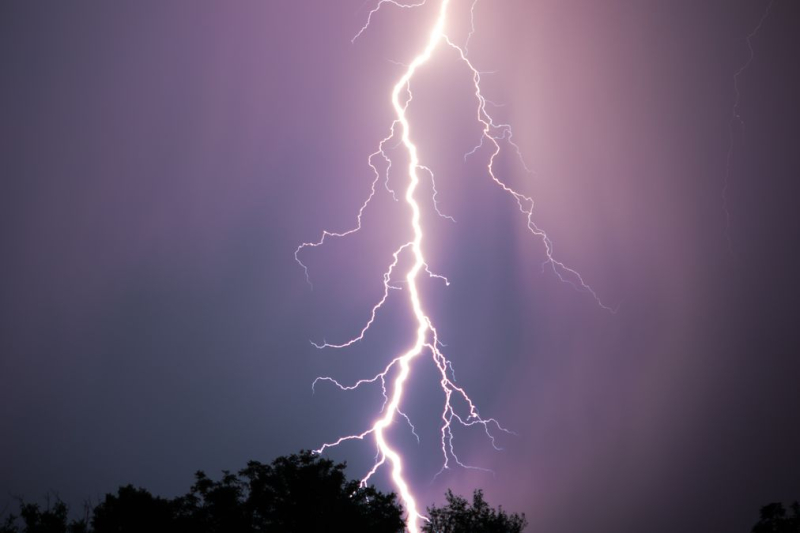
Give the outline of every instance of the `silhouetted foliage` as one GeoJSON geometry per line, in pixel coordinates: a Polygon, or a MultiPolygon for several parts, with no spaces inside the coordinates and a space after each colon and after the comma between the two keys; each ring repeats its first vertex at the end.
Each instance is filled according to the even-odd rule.
{"type": "Polygon", "coordinates": [[[400,533],[404,531],[403,512],[394,494],[383,494],[371,487],[361,487],[357,481],[348,481],[344,473],[346,465],[329,460],[307,451],[279,458],[268,465],[253,461],[236,474],[224,471],[220,480],[213,480],[201,471],[195,474],[195,481],[188,494],[172,499],[157,497],[146,490],[128,485],[119,488],[116,494],[108,494],[93,510],[89,529],[88,519],[68,523],[68,507],[61,501],[43,511],[35,504],[20,503],[19,516],[8,516],[0,529],[0,533],[280,533],[326,532],[335,533],[400,533]]]}
{"type": "Polygon", "coordinates": [[[94,533],[131,533],[147,531],[155,531],[164,525],[171,524],[172,520],[171,506],[169,501],[161,498],[155,497],[146,490],[129,485],[120,487],[116,495],[107,494],[104,499],[95,509],[91,522],[94,533]]]}
{"type": "Polygon", "coordinates": [[[442,507],[428,507],[428,514],[430,521],[423,526],[424,533],[520,533],[528,525],[524,514],[515,514],[509,515],[500,507],[496,510],[490,507],[484,499],[482,490],[474,491],[472,504],[470,505],[467,500],[459,496],[455,496],[449,489],[446,494],[447,504],[442,507]]]}
{"type": "Polygon", "coordinates": [[[85,533],[89,530],[86,520],[68,521],[69,510],[67,505],[57,498],[52,507],[49,503],[44,511],[38,504],[20,502],[19,516],[11,515],[7,516],[4,523],[0,528],[0,533],[85,533]],[[19,520],[23,521],[21,531],[17,525],[19,520]]]}
{"type": "Polygon", "coordinates": [[[371,487],[360,487],[357,481],[348,481],[344,473],[345,463],[338,464],[307,451],[296,455],[280,457],[268,465],[252,461],[236,475],[225,471],[221,480],[213,481],[202,472],[196,473],[196,481],[189,494],[174,501],[176,531],[189,531],[201,533],[221,532],[298,533],[308,531],[398,533],[404,530],[402,511],[394,494],[383,494],[371,487]]]}
{"type": "Polygon", "coordinates": [[[771,503],[761,508],[760,513],[760,520],[752,529],[752,533],[800,533],[800,503],[795,502],[790,506],[791,514],[788,515],[782,503],[771,503]]]}
{"type": "MultiPolygon", "coordinates": [[[[68,506],[56,497],[52,505],[48,496],[45,507],[20,500],[18,515],[0,516],[0,533],[299,533],[314,532],[337,533],[402,533],[405,529],[402,510],[394,493],[383,494],[371,487],[361,487],[358,481],[348,481],[344,473],[346,465],[329,460],[307,451],[278,458],[268,465],[253,461],[235,475],[225,470],[220,480],[213,480],[199,470],[189,493],[171,500],[155,496],[146,490],[128,485],[119,488],[116,494],[108,494],[93,510],[87,503],[84,519],[70,521],[68,506]]],[[[524,514],[507,514],[500,505],[496,510],[485,501],[482,490],[474,491],[471,503],[447,490],[445,506],[428,508],[429,521],[421,527],[424,533],[521,533],[528,524],[524,514]]],[[[787,511],[781,503],[771,503],[761,508],[759,521],[753,526],[751,533],[800,533],[800,503],[794,502],[787,511]]]]}
{"type": "Polygon", "coordinates": [[[394,494],[385,495],[370,487],[361,487],[358,481],[348,481],[344,473],[345,463],[336,464],[307,451],[298,455],[277,458],[269,467],[257,462],[251,462],[239,473],[247,483],[247,499],[244,504],[258,531],[271,532],[333,531],[374,532],[401,532],[405,529],[401,509],[394,494]]]}

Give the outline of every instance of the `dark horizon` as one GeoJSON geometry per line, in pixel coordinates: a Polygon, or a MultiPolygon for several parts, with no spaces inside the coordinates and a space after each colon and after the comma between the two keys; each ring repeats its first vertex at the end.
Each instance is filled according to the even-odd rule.
{"type": "MultiPolygon", "coordinates": [[[[800,500],[800,315],[799,118],[800,3],[776,0],[751,44],[755,55],[738,78],[740,127],[731,128],[735,73],[748,62],[747,40],[770,1],[482,0],[470,52],[485,74],[485,87],[534,172],[528,175],[512,156],[499,162],[504,176],[536,200],[536,221],[549,232],[558,257],[581,274],[616,315],[540,268],[543,244],[528,233],[516,207],[487,181],[480,159],[461,158],[476,142],[467,74],[443,56],[422,73],[412,108],[422,155],[437,171],[438,201],[457,224],[431,217],[427,246],[432,267],[453,283],[425,285],[427,301],[459,378],[486,416],[496,417],[517,434],[501,436],[498,453],[479,432],[459,431],[459,456],[496,474],[454,468],[430,482],[441,466],[433,405],[439,406],[431,364],[422,363],[407,406],[422,440],[397,430],[421,504],[441,503],[446,487],[464,495],[483,487],[490,502],[527,515],[531,532],[630,531],[749,531],[764,503],[800,500]],[[728,246],[723,192],[729,141],[733,140],[727,188],[728,246]]],[[[365,215],[365,232],[304,256],[315,286],[311,291],[292,254],[299,244],[351,225],[372,179],[366,160],[393,120],[387,92],[427,29],[431,10],[387,9],[354,45],[350,43],[369,11],[361,2],[244,1],[230,6],[208,1],[80,2],[0,5],[1,135],[0,236],[0,511],[20,495],[33,502],[53,490],[74,507],[130,483],[169,497],[184,492],[198,469],[211,475],[315,447],[362,428],[376,416],[377,389],[351,394],[311,382],[321,374],[350,382],[371,375],[405,344],[408,321],[400,300],[385,310],[372,336],[346,352],[317,351],[308,341],[343,340],[359,329],[381,292],[381,278],[402,229],[402,209],[383,191],[365,215]]],[[[375,448],[365,443],[338,448],[329,457],[349,462],[348,475],[357,479],[369,468],[375,448]]],[[[379,490],[393,490],[386,475],[374,478],[379,490]]]]}

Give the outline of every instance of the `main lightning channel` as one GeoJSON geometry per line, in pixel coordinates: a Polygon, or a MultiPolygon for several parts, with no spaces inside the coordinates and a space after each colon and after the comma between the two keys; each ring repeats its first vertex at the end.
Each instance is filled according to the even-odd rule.
{"type": "Polygon", "coordinates": [[[406,277],[412,307],[417,323],[416,341],[413,347],[397,359],[400,370],[394,381],[390,403],[384,407],[384,414],[373,426],[375,439],[382,458],[388,458],[391,464],[391,475],[407,513],[407,527],[410,533],[417,533],[419,529],[419,520],[425,518],[419,513],[417,503],[403,475],[403,464],[400,454],[390,446],[385,437],[384,431],[390,425],[403,397],[405,384],[410,372],[410,363],[425,349],[428,332],[431,328],[431,321],[423,311],[416,282],[419,271],[426,265],[422,249],[423,232],[420,222],[420,209],[414,195],[419,183],[418,169],[420,164],[417,149],[410,137],[410,125],[406,116],[406,110],[411,98],[410,92],[404,102],[401,102],[401,93],[409,87],[410,81],[418,68],[429,60],[435,48],[442,38],[450,0],[442,0],[438,15],[424,51],[413,60],[392,90],[392,104],[398,121],[402,128],[401,138],[410,158],[408,168],[409,184],[406,190],[405,199],[412,211],[411,223],[414,237],[411,246],[414,262],[406,277]]]}
{"type": "MultiPolygon", "coordinates": [[[[477,120],[482,128],[480,141],[464,158],[473,156],[487,145],[491,150],[486,169],[489,177],[506,193],[511,196],[526,219],[529,231],[544,243],[546,258],[542,266],[549,266],[559,279],[592,296],[600,307],[613,312],[575,270],[554,258],[552,241],[533,220],[534,203],[532,198],[516,191],[498,177],[494,169],[495,160],[501,152],[501,143],[506,143],[514,149],[523,167],[528,170],[509,125],[495,122],[485,107],[494,104],[482,95],[480,73],[467,58],[467,48],[475,29],[475,11],[478,0],[470,0],[470,31],[463,48],[457,45],[446,35],[447,17],[452,0],[440,0],[436,18],[423,49],[408,65],[392,89],[391,101],[395,116],[387,136],[381,140],[377,150],[368,157],[367,162],[374,175],[368,196],[358,210],[356,226],[346,231],[336,232],[325,230],[319,240],[302,243],[295,251],[295,260],[301,265],[310,286],[309,271],[298,255],[305,249],[323,245],[328,238],[343,238],[361,230],[363,213],[377,193],[379,182],[384,178],[384,188],[397,200],[395,192],[389,185],[389,171],[392,167],[392,160],[385,151],[386,144],[400,135],[400,144],[408,154],[407,183],[404,199],[410,209],[410,222],[413,238],[396,249],[392,261],[383,276],[383,296],[372,309],[369,319],[357,336],[340,343],[311,343],[317,348],[343,349],[364,339],[392,290],[407,290],[416,324],[414,345],[393,359],[377,374],[348,385],[328,376],[319,377],[312,383],[312,391],[320,381],[330,383],[344,391],[354,390],[364,385],[380,384],[384,400],[380,417],[362,433],[344,436],[315,450],[317,454],[346,442],[374,437],[377,450],[375,462],[360,483],[364,486],[388,460],[391,471],[391,478],[407,513],[406,523],[409,533],[419,533],[421,521],[428,519],[423,515],[404,475],[403,457],[386,439],[386,431],[399,415],[408,423],[414,436],[420,440],[410,419],[400,408],[414,360],[424,352],[429,352],[439,373],[439,383],[445,398],[441,413],[440,440],[443,464],[436,477],[454,464],[467,469],[487,470],[463,463],[456,454],[453,444],[453,422],[465,427],[481,426],[495,450],[499,448],[493,430],[513,434],[495,419],[482,417],[473,401],[462,387],[456,384],[453,366],[440,349],[444,346],[434,325],[424,310],[417,283],[420,271],[449,285],[449,279],[431,271],[423,253],[424,232],[421,223],[421,209],[416,199],[421,171],[430,177],[434,209],[440,217],[455,222],[453,218],[440,212],[433,170],[420,162],[417,147],[412,140],[411,127],[406,113],[413,98],[411,82],[420,67],[429,61],[438,47],[443,43],[455,50],[458,57],[472,74],[477,105],[477,120]],[[405,275],[405,288],[393,285],[393,275],[398,266],[401,254],[411,254],[413,263],[405,275]],[[381,157],[387,164],[383,175],[374,164],[375,157],[381,157]],[[465,407],[457,412],[453,400],[454,396],[465,407]]],[[[352,40],[358,39],[369,27],[375,14],[388,4],[405,9],[416,8],[426,4],[427,0],[406,4],[391,0],[380,0],[369,13],[366,22],[352,40]]]]}

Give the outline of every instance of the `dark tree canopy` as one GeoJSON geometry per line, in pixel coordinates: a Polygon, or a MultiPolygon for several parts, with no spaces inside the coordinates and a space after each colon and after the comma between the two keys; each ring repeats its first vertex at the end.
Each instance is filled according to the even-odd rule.
{"type": "MultiPolygon", "coordinates": [[[[23,525],[22,533],[87,533],[87,520],[78,520],[68,523],[69,510],[66,504],[56,498],[55,502],[51,507],[49,503],[43,511],[38,504],[20,502],[20,519],[23,525]]],[[[5,518],[4,524],[0,526],[0,533],[16,533],[20,531],[16,525],[16,516],[11,515],[5,518]]]]}
{"type": "Polygon", "coordinates": [[[500,507],[496,510],[485,501],[481,490],[474,491],[471,505],[465,498],[454,495],[449,489],[446,494],[447,504],[441,508],[433,506],[428,508],[429,521],[423,527],[424,533],[520,533],[526,527],[527,522],[524,514],[515,514],[509,515],[500,507]]]}
{"type": "Polygon", "coordinates": [[[800,503],[795,502],[790,506],[791,514],[787,514],[786,510],[782,503],[771,503],[761,508],[759,521],[752,529],[752,533],[800,533],[800,503]]]}
{"type": "Polygon", "coordinates": [[[252,510],[259,531],[279,532],[326,531],[402,532],[404,528],[401,509],[394,494],[385,495],[370,487],[361,487],[358,481],[348,481],[344,473],[345,463],[337,464],[307,452],[300,455],[277,458],[269,467],[253,461],[239,474],[246,480],[248,496],[245,508],[252,510]]]}
{"type": "MultiPolygon", "coordinates": [[[[236,473],[225,471],[219,480],[213,480],[201,471],[196,472],[194,483],[187,494],[171,499],[155,496],[146,490],[129,485],[120,487],[115,494],[108,494],[93,508],[87,504],[83,519],[71,520],[68,506],[58,499],[48,498],[45,506],[20,501],[18,515],[0,516],[0,533],[351,533],[401,533],[405,531],[402,509],[393,493],[385,494],[345,478],[345,463],[337,463],[308,451],[278,458],[268,465],[253,461],[236,473]]],[[[528,524],[524,514],[509,514],[500,507],[492,508],[485,500],[482,490],[475,490],[471,502],[447,490],[445,506],[427,508],[429,520],[421,527],[424,533],[521,533],[528,524]]],[[[752,528],[752,533],[800,533],[800,503],[795,502],[787,509],[780,503],[771,503],[761,508],[759,521],[752,528]]]]}
{"type": "Polygon", "coordinates": [[[130,533],[142,531],[157,531],[167,525],[172,523],[173,515],[170,501],[154,496],[144,489],[128,485],[119,488],[116,495],[107,494],[102,502],[95,507],[91,523],[94,533],[130,533]]]}
{"type": "Polygon", "coordinates": [[[154,496],[146,490],[129,485],[121,487],[116,494],[108,494],[93,510],[91,520],[74,521],[68,524],[68,508],[60,501],[43,512],[36,504],[21,504],[19,517],[9,516],[0,527],[0,533],[287,533],[327,532],[334,533],[400,533],[404,531],[403,512],[394,494],[383,494],[371,487],[361,487],[357,481],[348,481],[344,473],[345,466],[306,451],[299,454],[279,458],[268,465],[253,461],[236,474],[225,472],[220,480],[212,480],[202,472],[196,472],[195,481],[188,494],[170,500],[154,496]]]}

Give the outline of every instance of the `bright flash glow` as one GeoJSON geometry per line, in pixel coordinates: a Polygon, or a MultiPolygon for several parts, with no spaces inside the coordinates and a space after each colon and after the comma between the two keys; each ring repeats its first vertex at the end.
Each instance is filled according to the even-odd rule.
{"type": "MultiPolygon", "coordinates": [[[[450,0],[439,0],[438,12],[424,47],[406,67],[391,91],[391,102],[395,115],[388,136],[381,140],[376,151],[369,156],[367,162],[374,174],[369,195],[358,210],[356,227],[340,232],[323,231],[319,241],[302,243],[295,251],[295,258],[303,269],[310,284],[308,269],[299,256],[303,250],[323,245],[328,238],[349,236],[361,229],[363,213],[377,193],[379,181],[384,177],[372,161],[379,156],[387,163],[383,187],[395,198],[395,191],[389,186],[388,175],[392,162],[384,148],[392,140],[398,137],[409,158],[404,199],[410,209],[409,221],[414,239],[399,246],[393,254],[393,260],[383,275],[384,292],[381,299],[372,309],[369,319],[357,336],[340,343],[311,343],[318,348],[345,348],[363,339],[392,291],[406,290],[416,323],[416,334],[413,344],[408,350],[392,359],[379,374],[350,385],[343,384],[331,377],[319,377],[313,382],[312,389],[320,382],[328,382],[343,390],[352,390],[364,385],[380,383],[384,398],[380,417],[362,433],[344,436],[319,448],[317,454],[347,441],[374,438],[378,451],[374,465],[361,481],[363,485],[388,461],[392,479],[407,513],[408,532],[417,533],[424,517],[403,473],[404,463],[400,453],[387,441],[386,431],[400,416],[416,432],[408,416],[401,410],[406,384],[410,377],[414,360],[423,353],[430,353],[439,373],[439,383],[444,394],[440,433],[443,464],[439,474],[455,464],[465,468],[482,469],[464,464],[454,452],[452,427],[454,422],[466,427],[481,426],[494,447],[498,449],[493,431],[509,432],[495,418],[483,418],[465,390],[456,384],[452,364],[444,355],[438,333],[424,308],[417,284],[418,275],[423,271],[429,276],[440,279],[449,285],[448,279],[432,272],[426,263],[423,246],[424,232],[421,223],[421,209],[415,197],[421,176],[431,178],[434,207],[438,215],[449,220],[454,220],[439,211],[433,170],[420,163],[417,147],[412,140],[412,128],[406,113],[412,99],[411,82],[420,67],[426,63],[439,48],[453,50],[455,58],[471,71],[476,102],[476,118],[483,130],[479,142],[464,158],[476,157],[483,146],[488,146],[491,151],[486,167],[488,175],[503,191],[513,197],[524,216],[530,232],[543,242],[546,255],[544,266],[549,267],[559,279],[588,294],[604,309],[612,311],[584,281],[578,272],[554,258],[552,242],[547,235],[533,220],[534,199],[511,188],[495,174],[494,164],[504,142],[515,151],[524,167],[519,147],[514,143],[510,125],[495,122],[487,110],[487,103],[493,104],[482,95],[480,73],[467,57],[467,46],[475,30],[475,8],[478,0],[469,0],[471,28],[464,47],[455,44],[446,33],[450,0]],[[403,289],[391,283],[402,254],[410,254],[414,262],[405,274],[406,285],[403,289]],[[452,400],[454,396],[463,400],[464,410],[457,411],[452,400]]],[[[394,0],[379,0],[353,41],[367,31],[374,16],[387,4],[406,9],[420,7],[427,2],[402,4],[394,0]]]]}

